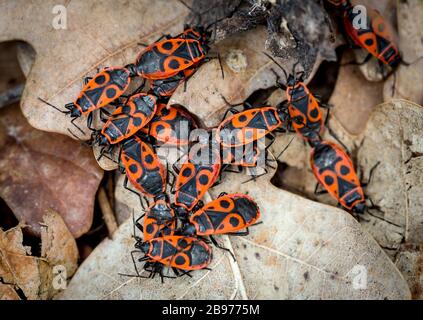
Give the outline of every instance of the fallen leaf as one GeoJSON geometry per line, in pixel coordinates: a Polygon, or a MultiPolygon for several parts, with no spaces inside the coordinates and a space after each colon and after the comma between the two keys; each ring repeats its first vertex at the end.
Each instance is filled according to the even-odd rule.
{"type": "Polygon", "coordinates": [[[248,297],[265,298],[316,299],[398,299],[410,297],[408,287],[401,275],[370,235],[365,232],[350,214],[336,208],[313,202],[274,187],[270,184],[268,176],[248,183],[243,183],[247,177],[241,175],[237,177],[232,174],[221,184],[211,190],[211,194],[215,196],[224,191],[251,194],[261,207],[263,225],[251,228],[252,236],[231,238],[246,288],[248,297]],[[359,269],[366,270],[368,283],[366,290],[354,290],[354,278],[359,269]]]}
{"type": "Polygon", "coordinates": [[[103,174],[102,170],[98,167],[90,149],[71,139],[62,135],[45,133],[32,128],[27,122],[16,105],[13,105],[0,111],[0,143],[1,152],[0,157],[0,195],[6,202],[18,219],[31,226],[31,231],[38,235],[40,234],[40,223],[46,210],[51,208],[59,213],[63,218],[74,237],[78,237],[88,231],[92,223],[95,194],[103,174]]]}
{"type": "Polygon", "coordinates": [[[41,233],[41,257],[31,256],[31,248],[23,245],[23,239],[22,226],[20,225],[7,231],[0,230],[0,277],[4,283],[10,285],[9,288],[4,287],[0,287],[0,298],[3,294],[10,297],[14,297],[10,290],[11,288],[16,296],[17,294],[13,287],[14,286],[21,289],[26,298],[31,300],[40,299],[49,299],[59,292],[59,288],[55,287],[55,267],[64,267],[63,274],[70,278],[77,269],[78,249],[75,240],[69,231],[60,215],[53,211],[49,211],[44,217],[43,227],[41,233]]]}
{"type": "MultiPolygon", "coordinates": [[[[379,83],[367,82],[357,66],[349,65],[351,66],[342,66],[340,70],[334,91],[329,102],[333,107],[331,110],[331,116],[336,118],[347,131],[353,135],[359,135],[364,129],[371,112],[374,108],[383,101],[383,83],[379,83]]],[[[351,54],[345,54],[340,64],[352,61],[351,54]]]]}
{"type": "Polygon", "coordinates": [[[0,300],[21,300],[19,296],[14,289],[13,286],[0,283],[0,300]]]}
{"type": "Polygon", "coordinates": [[[414,63],[409,66],[401,64],[396,71],[395,78],[393,75],[386,81],[384,89],[384,100],[388,101],[393,98],[397,98],[406,99],[422,105],[423,103],[423,92],[421,86],[423,82],[423,60],[415,61],[419,58],[423,57],[423,43],[421,40],[423,37],[423,2],[418,0],[411,0],[407,1],[398,1],[398,24],[400,40],[400,46],[402,57],[406,63],[414,63]]]}
{"type": "Polygon", "coordinates": [[[63,265],[66,269],[66,273],[69,278],[74,274],[77,268],[78,256],[78,248],[75,240],[59,214],[51,210],[49,210],[43,217],[44,222],[41,231],[41,239],[42,243],[41,250],[41,256],[48,261],[51,266],[63,265]]]}
{"type": "Polygon", "coordinates": [[[372,209],[373,215],[366,215],[361,222],[364,228],[368,230],[383,248],[395,259],[403,249],[402,243],[417,248],[422,244],[423,234],[423,200],[421,196],[423,192],[423,182],[421,173],[423,168],[423,143],[421,138],[423,134],[423,108],[416,104],[403,100],[395,100],[378,106],[371,116],[364,134],[363,144],[358,154],[358,165],[367,169],[364,176],[368,177],[370,168],[379,161],[381,162],[374,172],[371,183],[367,189],[367,194],[376,205],[380,207],[380,211],[372,209]]]}
{"type": "MultiPolygon", "coordinates": [[[[178,1],[168,1],[164,0],[152,1],[145,0],[137,1],[103,1],[100,5],[81,0],[67,1],[48,0],[43,2],[19,0],[11,2],[5,1],[0,4],[0,11],[5,13],[0,22],[0,41],[19,39],[28,43],[33,47],[37,55],[28,77],[21,103],[22,111],[32,126],[41,130],[50,131],[70,135],[67,128],[74,129],[70,122],[70,118],[40,102],[37,97],[41,97],[55,105],[62,107],[76,98],[83,85],[83,77],[95,74],[97,69],[108,66],[125,65],[134,61],[139,51],[144,48],[137,43],[152,42],[165,33],[179,33],[188,10],[178,1]],[[53,23],[57,16],[51,12],[56,5],[64,5],[66,9],[67,21],[65,28],[55,28],[53,23]]],[[[82,117],[76,124],[86,131],[86,118],[82,117]]]]}
{"type": "Polygon", "coordinates": [[[30,248],[22,245],[23,236],[21,226],[18,226],[5,232],[0,229],[0,275],[4,283],[10,284],[16,286],[21,289],[27,299],[31,300],[47,298],[48,294],[44,284],[48,282],[52,274],[48,272],[48,265],[45,260],[35,257],[30,256],[30,248]]]}

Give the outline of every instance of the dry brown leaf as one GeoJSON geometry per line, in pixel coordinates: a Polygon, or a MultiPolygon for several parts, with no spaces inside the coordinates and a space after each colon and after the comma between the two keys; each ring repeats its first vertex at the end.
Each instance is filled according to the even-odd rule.
{"type": "MultiPolygon", "coordinates": [[[[405,62],[411,63],[423,56],[423,43],[421,39],[423,38],[423,2],[418,0],[410,0],[406,1],[398,1],[398,24],[400,40],[400,46],[402,55],[405,62]]],[[[421,105],[423,104],[423,92],[422,88],[423,78],[423,60],[418,61],[409,66],[401,65],[397,69],[395,77],[391,76],[385,84],[384,93],[385,102],[395,98],[405,99],[416,102],[421,105]]]]}
{"type": "MultiPolygon", "coordinates": [[[[76,98],[83,85],[83,77],[95,74],[97,68],[118,65],[125,65],[134,61],[138,52],[143,48],[137,44],[156,40],[163,33],[179,33],[188,9],[177,1],[160,0],[122,1],[106,0],[97,5],[84,0],[64,1],[49,0],[41,2],[35,1],[18,0],[0,2],[0,11],[5,13],[0,21],[0,41],[19,39],[28,42],[35,49],[37,56],[27,79],[27,83],[21,104],[23,112],[33,127],[43,130],[67,134],[68,127],[75,130],[66,116],[40,102],[37,98],[41,97],[58,106],[63,106],[76,98]],[[57,29],[53,28],[53,20],[58,17],[51,10],[58,5],[65,5],[67,14],[67,29],[57,29]]],[[[77,122],[80,127],[85,128],[86,119],[84,118],[77,122]]]]}
{"type": "Polygon", "coordinates": [[[14,105],[0,111],[0,195],[6,202],[20,221],[24,221],[31,226],[31,231],[39,235],[42,217],[47,209],[53,209],[61,214],[73,235],[77,238],[88,231],[92,222],[95,194],[102,177],[103,171],[97,166],[90,149],[71,139],[62,135],[45,133],[32,128],[21,114],[18,106],[14,105]]]}
{"type": "MultiPolygon", "coordinates": [[[[411,254],[418,254],[420,260],[423,256],[418,249],[422,244],[423,234],[423,182],[422,178],[423,162],[423,107],[404,100],[394,100],[390,103],[386,103],[378,106],[371,116],[364,135],[363,145],[358,154],[358,164],[366,168],[366,175],[371,167],[378,161],[382,161],[375,171],[371,183],[367,189],[367,193],[376,205],[380,206],[381,212],[375,211],[373,216],[368,215],[363,219],[362,224],[375,238],[382,247],[395,259],[403,260],[407,252],[413,251],[409,248],[416,248],[411,254]]],[[[404,269],[405,265],[402,261],[399,265],[404,269]]],[[[420,289],[420,298],[422,297],[420,289]]]]}
{"type": "MultiPolygon", "coordinates": [[[[38,299],[49,299],[59,292],[60,287],[55,287],[55,282],[57,282],[57,276],[61,277],[65,275],[70,278],[77,268],[78,252],[77,246],[75,240],[69,231],[60,215],[53,211],[49,211],[44,217],[43,228],[41,232],[41,258],[37,257],[31,255],[30,247],[25,247],[22,243],[23,239],[22,228],[20,225],[5,232],[0,229],[0,276],[4,283],[20,288],[27,299],[33,300],[38,299]],[[55,269],[57,267],[64,268],[62,275],[58,275],[55,269]]],[[[13,297],[4,287],[4,294],[13,297]]],[[[0,296],[2,296],[1,289],[0,296]]]]}
{"type": "Polygon", "coordinates": [[[31,300],[47,298],[48,295],[45,289],[45,284],[51,276],[47,269],[48,265],[46,261],[39,258],[30,256],[30,248],[22,245],[23,237],[21,227],[18,226],[5,232],[0,229],[0,276],[5,283],[14,285],[20,288],[25,295],[27,299],[31,300]]]}
{"type": "MultiPolygon", "coordinates": [[[[360,71],[356,66],[342,66],[340,70],[334,91],[329,102],[334,107],[331,110],[331,115],[336,118],[349,133],[353,135],[358,135],[363,131],[370,114],[374,107],[383,102],[383,83],[377,83],[367,82],[360,71]]],[[[345,63],[352,60],[351,54],[346,54],[340,63],[345,63]]]]}
{"type": "Polygon", "coordinates": [[[0,300],[21,300],[19,296],[14,289],[12,285],[8,285],[0,283],[0,300]]]}
{"type": "Polygon", "coordinates": [[[48,261],[51,266],[62,265],[66,268],[66,273],[69,278],[73,275],[77,268],[78,256],[78,249],[75,240],[59,214],[51,210],[49,210],[43,217],[44,222],[41,231],[41,239],[42,243],[41,250],[41,256],[48,261]]]}

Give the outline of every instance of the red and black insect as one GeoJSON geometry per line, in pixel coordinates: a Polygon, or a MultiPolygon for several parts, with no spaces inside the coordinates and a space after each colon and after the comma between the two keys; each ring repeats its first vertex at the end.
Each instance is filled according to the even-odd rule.
{"type": "Polygon", "coordinates": [[[170,146],[182,146],[190,144],[189,137],[189,133],[194,129],[199,128],[195,120],[182,106],[176,105],[171,105],[168,109],[165,104],[158,103],[157,112],[147,127],[143,128],[141,131],[154,138],[159,142],[164,143],[170,146]]]}
{"type": "Polygon", "coordinates": [[[236,114],[224,120],[218,127],[217,139],[223,147],[230,148],[244,146],[267,136],[269,133],[278,131],[285,132],[283,127],[286,116],[285,112],[281,112],[277,108],[269,106],[264,106],[258,108],[246,110],[240,112],[233,109],[228,109],[236,114]]]}
{"type": "Polygon", "coordinates": [[[182,33],[174,37],[168,35],[149,46],[142,52],[138,56],[134,66],[139,76],[144,78],[153,80],[170,78],[176,75],[181,71],[197,66],[204,60],[209,50],[208,41],[211,33],[200,27],[192,28],[187,26],[182,33]]]}
{"type": "Polygon", "coordinates": [[[232,108],[228,110],[236,114],[220,123],[218,130],[220,131],[218,138],[221,142],[223,147],[237,147],[248,144],[265,137],[274,132],[285,132],[286,129],[295,131],[304,139],[308,141],[316,140],[320,140],[320,134],[324,127],[324,123],[321,110],[322,104],[319,105],[318,101],[311,93],[303,82],[304,72],[295,73],[295,69],[297,64],[295,64],[293,73],[289,75],[273,58],[266,54],[269,58],[277,64],[285,74],[287,81],[286,85],[280,82],[278,76],[277,83],[281,89],[286,90],[287,100],[279,104],[276,108],[270,106],[248,109],[244,111],[240,112],[232,108]]]}
{"type": "Polygon", "coordinates": [[[175,197],[174,204],[183,208],[188,211],[192,210],[205,194],[209,188],[213,186],[219,177],[221,167],[220,150],[216,144],[208,144],[204,145],[197,143],[198,148],[192,148],[189,153],[186,161],[178,170],[174,165],[174,169],[178,174],[175,184],[175,197]]]}
{"type": "Polygon", "coordinates": [[[338,5],[344,11],[343,21],[346,32],[354,44],[362,48],[382,62],[393,68],[397,67],[401,62],[401,56],[397,45],[394,38],[394,34],[392,29],[388,22],[383,18],[379,12],[375,10],[367,9],[367,20],[365,26],[358,28],[354,26],[357,16],[361,13],[357,10],[355,11],[353,6],[349,0],[342,0],[338,5]]]}
{"type": "Polygon", "coordinates": [[[71,123],[81,131],[83,131],[73,123],[74,121],[81,116],[90,116],[87,120],[88,127],[91,127],[92,121],[92,111],[99,109],[113,102],[123,95],[128,88],[132,77],[136,76],[132,68],[111,67],[103,69],[92,78],[86,78],[86,84],[74,102],[65,105],[65,108],[69,111],[63,111],[43,99],[39,98],[41,101],[61,112],[65,114],[69,114],[72,119],[71,123]]]}
{"type": "Polygon", "coordinates": [[[228,234],[241,235],[240,231],[256,223],[260,216],[260,211],[258,206],[252,198],[244,194],[231,194],[227,195],[221,195],[215,200],[207,204],[189,216],[188,221],[184,226],[182,232],[186,235],[209,236],[219,234],[228,234]]]}
{"type": "Polygon", "coordinates": [[[145,256],[138,261],[148,261],[146,260],[157,262],[166,267],[174,268],[174,270],[181,270],[185,272],[195,270],[205,269],[211,263],[212,257],[212,251],[209,245],[202,240],[194,237],[180,236],[165,236],[145,241],[136,243],[135,247],[145,253],[145,256]]]}
{"type": "Polygon", "coordinates": [[[124,187],[130,191],[135,192],[127,186],[128,180],[136,189],[140,191],[146,196],[153,198],[163,194],[166,188],[166,169],[161,163],[158,157],[148,144],[144,142],[137,136],[133,136],[124,142],[121,147],[119,158],[123,166],[122,168],[126,175],[125,178],[124,187]]]}
{"type": "Polygon", "coordinates": [[[296,72],[296,68],[298,62],[293,65],[293,71],[289,75],[281,65],[272,57],[266,54],[282,71],[284,73],[286,80],[286,84],[282,83],[276,73],[278,87],[286,91],[287,100],[280,103],[277,107],[280,113],[284,112],[286,113],[287,127],[290,131],[293,130],[306,141],[320,140],[320,135],[323,131],[325,122],[323,119],[321,108],[328,108],[329,106],[322,103],[312,94],[304,82],[305,71],[296,72]]]}
{"type": "MultiPolygon", "coordinates": [[[[346,152],[340,147],[333,143],[325,141],[319,141],[314,144],[311,153],[310,162],[313,173],[318,181],[331,196],[338,200],[339,204],[343,207],[355,213],[363,213],[366,209],[366,198],[363,190],[363,186],[358,177],[352,161],[346,152]]],[[[371,170],[369,181],[370,181],[373,171],[378,164],[371,170]]],[[[318,184],[315,191],[317,191],[318,184]]]]}
{"type": "Polygon", "coordinates": [[[110,116],[100,132],[95,132],[93,140],[101,146],[114,145],[130,137],[136,133],[142,128],[146,126],[155,115],[157,108],[157,98],[153,95],[144,93],[140,93],[130,97],[130,98],[126,104],[117,108],[110,116]]]}

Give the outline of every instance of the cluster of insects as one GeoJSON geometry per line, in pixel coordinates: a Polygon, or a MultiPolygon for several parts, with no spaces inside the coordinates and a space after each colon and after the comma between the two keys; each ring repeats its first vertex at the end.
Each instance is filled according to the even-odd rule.
{"type": "MultiPolygon", "coordinates": [[[[158,274],[163,278],[171,276],[163,274],[164,268],[173,270],[175,276],[189,275],[192,270],[207,269],[212,260],[211,244],[233,253],[219,244],[213,236],[218,234],[247,235],[249,227],[257,224],[260,217],[260,210],[256,202],[246,194],[221,194],[214,201],[204,204],[202,199],[209,189],[219,182],[222,172],[231,166],[246,167],[256,167],[259,156],[266,153],[267,148],[274,139],[277,132],[294,132],[311,146],[310,164],[319,184],[347,210],[354,213],[362,213],[367,209],[366,197],[350,156],[341,146],[320,138],[326,125],[321,108],[328,107],[312,94],[304,82],[305,72],[296,72],[297,62],[289,74],[273,57],[268,56],[282,71],[286,78],[285,84],[277,77],[277,86],[286,92],[287,99],[276,106],[262,106],[254,108],[247,103],[243,103],[244,111],[238,111],[233,105],[227,110],[233,114],[224,118],[207,140],[195,143],[198,152],[206,151],[209,156],[199,162],[196,152],[190,152],[180,167],[173,165],[173,171],[162,164],[155,148],[161,144],[190,147],[194,143],[181,134],[181,122],[191,131],[199,127],[194,117],[180,105],[168,105],[169,98],[180,84],[185,82],[201,65],[210,59],[211,33],[208,28],[185,26],[184,31],[176,36],[165,35],[146,47],[137,57],[135,63],[120,67],[104,68],[92,78],[86,78],[86,84],[74,102],[64,106],[68,111],[63,111],[43,100],[47,104],[70,116],[72,125],[82,131],[73,121],[82,116],[87,116],[87,126],[92,132],[90,144],[102,146],[100,157],[107,156],[117,162],[120,170],[125,176],[124,186],[139,197],[146,212],[134,220],[135,250],[131,254],[135,267],[137,277],[145,277],[138,271],[137,262],[145,262],[143,266],[148,278],[158,274]],[[134,76],[142,78],[142,85],[126,97],[131,80],[134,76]],[[93,113],[98,110],[104,123],[101,131],[93,127],[93,113]],[[232,150],[252,145],[252,153],[242,153],[240,160],[232,150]],[[256,142],[266,137],[270,142],[264,149],[258,148],[256,142]],[[111,114],[103,108],[109,105],[116,106],[111,114]],[[135,235],[136,227],[142,232],[142,238],[135,235]],[[117,159],[113,159],[115,147],[119,150],[117,159]],[[168,184],[172,186],[170,196],[166,189],[168,184]],[[141,252],[142,258],[134,257],[141,252]]],[[[396,45],[380,15],[369,15],[369,29],[357,30],[352,26],[354,14],[349,0],[331,1],[343,11],[345,29],[351,40],[383,63],[395,68],[402,60],[396,45]]]]}

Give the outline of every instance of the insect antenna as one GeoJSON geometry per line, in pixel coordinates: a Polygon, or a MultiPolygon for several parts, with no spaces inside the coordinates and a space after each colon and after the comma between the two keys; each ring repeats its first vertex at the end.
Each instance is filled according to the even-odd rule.
{"type": "Polygon", "coordinates": [[[265,55],[272,61],[283,71],[286,81],[287,83],[288,79],[288,74],[284,68],[275,60],[277,59],[275,59],[267,53],[265,52],[262,53],[265,55]]]}
{"type": "Polygon", "coordinates": [[[66,114],[70,114],[70,111],[65,111],[61,110],[56,106],[39,97],[38,96],[38,100],[39,100],[45,104],[53,108],[62,113],[68,115],[66,114]]]}
{"type": "Polygon", "coordinates": [[[289,147],[292,143],[296,136],[294,135],[291,139],[290,141],[280,153],[276,159],[279,160],[279,159],[289,147]]]}

